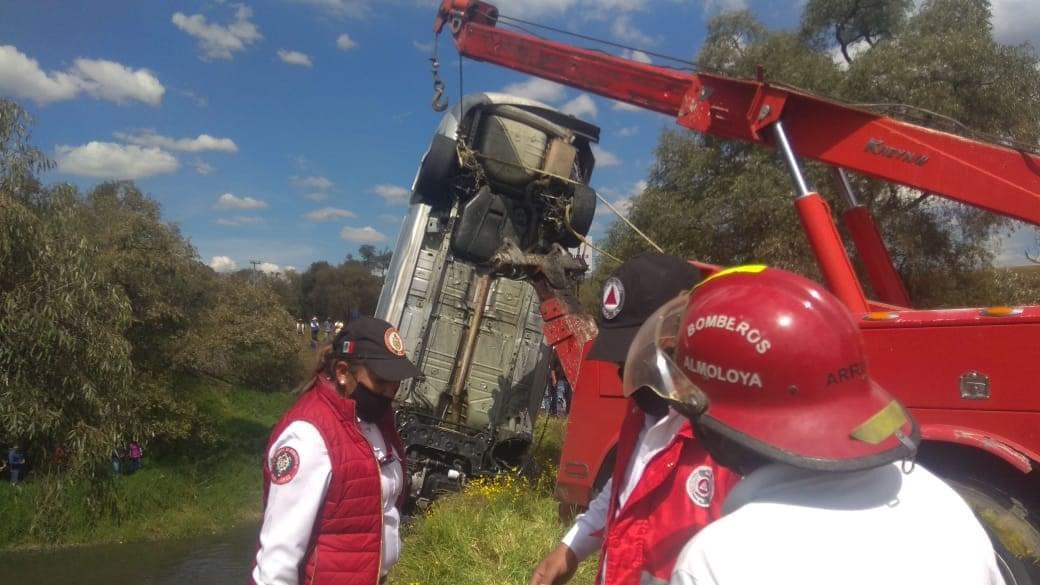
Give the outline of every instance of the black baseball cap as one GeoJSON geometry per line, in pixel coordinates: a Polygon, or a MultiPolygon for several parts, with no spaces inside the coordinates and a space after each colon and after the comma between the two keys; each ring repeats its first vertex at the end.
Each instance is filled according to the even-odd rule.
{"type": "Polygon", "coordinates": [[[397,329],[387,322],[376,318],[363,316],[350,321],[333,340],[332,356],[348,359],[362,360],[372,373],[381,380],[394,382],[423,375],[421,371],[407,358],[404,343],[397,329]]]}
{"type": "Polygon", "coordinates": [[[600,314],[597,319],[599,331],[586,359],[619,363],[624,363],[631,343],[642,324],[659,308],[685,290],[690,289],[702,279],[701,271],[685,260],[672,255],[658,252],[644,252],[628,259],[612,272],[603,285],[600,314]]]}

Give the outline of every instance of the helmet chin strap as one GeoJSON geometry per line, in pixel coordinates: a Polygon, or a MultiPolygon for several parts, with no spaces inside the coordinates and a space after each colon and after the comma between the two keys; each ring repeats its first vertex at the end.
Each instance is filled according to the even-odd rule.
{"type": "Polygon", "coordinates": [[[894,435],[901,444],[908,449],[910,454],[902,460],[901,465],[902,471],[906,474],[912,473],[916,465],[916,461],[917,447],[910,438],[905,435],[901,430],[896,430],[894,435]]]}

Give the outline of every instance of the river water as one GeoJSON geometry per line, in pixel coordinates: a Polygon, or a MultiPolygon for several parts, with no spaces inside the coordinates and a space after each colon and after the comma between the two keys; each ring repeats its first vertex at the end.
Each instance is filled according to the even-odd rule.
{"type": "Polygon", "coordinates": [[[0,583],[27,585],[219,585],[247,582],[255,551],[258,526],[248,523],[221,534],[179,540],[77,547],[52,550],[0,553],[0,583]]]}

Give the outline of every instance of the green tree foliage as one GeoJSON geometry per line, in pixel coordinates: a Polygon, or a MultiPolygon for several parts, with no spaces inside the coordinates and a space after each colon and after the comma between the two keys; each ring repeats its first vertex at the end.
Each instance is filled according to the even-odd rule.
{"type": "Polygon", "coordinates": [[[99,248],[99,261],[104,267],[107,279],[123,289],[132,306],[132,321],[127,336],[133,345],[135,365],[153,371],[165,371],[171,366],[168,345],[174,337],[192,324],[201,308],[219,301],[219,297],[212,292],[213,272],[200,262],[196,252],[175,226],[162,222],[159,204],[128,182],[102,183],[84,197],[71,230],[88,235],[99,248]]]}
{"type": "Polygon", "coordinates": [[[802,36],[824,50],[837,45],[847,63],[853,62],[848,49],[858,43],[864,43],[873,48],[883,39],[892,36],[905,22],[909,11],[913,6],[913,0],[813,0],[807,4],[802,17],[802,36]]]}
{"type": "MultiPolygon", "coordinates": [[[[1036,144],[1040,135],[1040,69],[1036,52],[1028,46],[1007,47],[994,42],[989,23],[989,4],[984,0],[926,0],[916,9],[906,0],[809,0],[798,31],[769,31],[746,12],[725,13],[712,21],[697,63],[701,69],[749,79],[762,64],[768,79],[871,108],[883,104],[909,104],[889,113],[944,130],[970,135],[968,128],[984,131],[989,140],[1036,144]],[[859,43],[856,57],[841,58],[842,50],[859,43]]],[[[670,253],[724,265],[762,261],[820,278],[793,207],[791,181],[786,171],[768,149],[677,130],[663,132],[645,192],[634,200],[629,217],[670,253]]],[[[994,243],[1009,231],[1010,222],[1000,216],[886,183],[853,176],[857,196],[871,208],[916,307],[974,304],[1003,300],[991,296],[1000,289],[987,283],[993,276],[994,243]]],[[[623,259],[649,246],[623,224],[615,223],[604,240],[606,250],[623,259]]],[[[835,210],[842,210],[829,168],[809,162],[803,166],[810,183],[822,192],[835,210]]],[[[600,281],[613,264],[604,260],[592,281],[600,281]]]]}
{"type": "Polygon", "coordinates": [[[304,314],[301,309],[302,293],[302,287],[301,285],[302,275],[298,272],[290,270],[275,277],[270,275],[264,275],[263,279],[265,283],[278,298],[282,306],[292,317],[299,318],[303,318],[304,314]]]}
{"type": "Polygon", "coordinates": [[[288,388],[300,375],[291,317],[274,287],[220,276],[199,261],[197,253],[175,226],[162,221],[159,205],[130,182],[103,183],[84,195],[68,184],[43,188],[36,175],[51,164],[29,141],[30,119],[16,103],[0,99],[0,443],[21,442],[40,472],[52,449],[61,445],[69,455],[69,472],[90,479],[98,489],[97,502],[101,507],[109,454],[132,438],[149,442],[152,449],[192,438],[200,432],[200,417],[184,394],[192,385],[177,382],[183,376],[207,376],[264,389],[288,388]]]}
{"type": "Polygon", "coordinates": [[[360,246],[358,252],[362,264],[374,274],[383,277],[388,268],[392,257],[392,252],[388,247],[378,251],[373,245],[366,244],[360,246]]]}
{"type": "Polygon", "coordinates": [[[51,168],[52,164],[42,152],[29,143],[29,129],[32,123],[30,116],[13,101],[0,98],[0,192],[11,194],[18,193],[29,195],[37,193],[40,189],[40,184],[36,178],[39,173],[51,168]]]}
{"type": "Polygon", "coordinates": [[[285,388],[300,379],[302,375],[297,354],[298,344],[294,331],[294,320],[271,289],[264,285],[250,286],[232,278],[214,277],[210,282],[211,292],[220,302],[206,304],[194,317],[192,325],[174,337],[169,345],[170,358],[178,369],[252,387],[267,389],[285,388]]]}
{"type": "Polygon", "coordinates": [[[63,187],[46,194],[48,202],[31,207],[7,193],[0,192],[0,427],[3,440],[21,440],[35,460],[45,460],[49,449],[60,444],[81,456],[71,459],[79,471],[90,472],[129,431],[127,423],[135,408],[131,345],[124,335],[130,324],[130,304],[121,288],[104,280],[104,273],[97,261],[97,246],[63,228],[76,214],[76,199],[63,187]]]}
{"type": "Polygon", "coordinates": [[[372,315],[375,310],[383,279],[373,272],[379,268],[375,260],[357,260],[349,255],[341,265],[335,266],[323,261],[314,263],[300,276],[301,315],[306,319],[314,315],[321,319],[328,317],[337,320],[346,320],[356,311],[365,315],[372,315]]]}

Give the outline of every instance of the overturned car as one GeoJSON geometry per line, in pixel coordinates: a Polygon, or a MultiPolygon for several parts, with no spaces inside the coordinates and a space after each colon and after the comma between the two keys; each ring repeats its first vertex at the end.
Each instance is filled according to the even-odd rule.
{"type": "Polygon", "coordinates": [[[532,100],[499,94],[470,94],[444,116],[415,177],[409,213],[403,223],[375,315],[397,325],[423,377],[406,381],[398,393],[398,427],[406,449],[411,480],[411,501],[423,508],[439,493],[457,489],[470,477],[519,467],[532,441],[532,428],[546,384],[551,354],[543,339],[538,296],[524,278],[535,268],[551,273],[552,287],[567,290],[588,267],[566,249],[577,247],[592,225],[597,196],[588,185],[595,162],[590,145],[598,141],[599,128],[532,100]]]}

